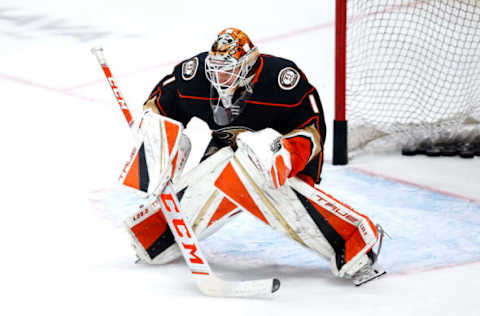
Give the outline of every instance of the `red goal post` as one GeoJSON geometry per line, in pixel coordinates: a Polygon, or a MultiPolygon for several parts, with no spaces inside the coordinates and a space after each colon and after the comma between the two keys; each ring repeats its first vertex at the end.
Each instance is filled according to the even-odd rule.
{"type": "Polygon", "coordinates": [[[480,0],[336,0],[336,49],[335,108],[333,154],[333,164],[346,164],[352,157],[367,152],[389,151],[433,145],[480,143],[480,0]]]}
{"type": "Polygon", "coordinates": [[[333,133],[334,137],[333,146],[333,157],[332,162],[336,165],[343,165],[348,163],[348,151],[347,138],[348,132],[346,116],[346,47],[347,25],[347,0],[336,0],[336,12],[335,17],[336,21],[335,26],[335,61],[335,109],[334,128],[333,133]]]}

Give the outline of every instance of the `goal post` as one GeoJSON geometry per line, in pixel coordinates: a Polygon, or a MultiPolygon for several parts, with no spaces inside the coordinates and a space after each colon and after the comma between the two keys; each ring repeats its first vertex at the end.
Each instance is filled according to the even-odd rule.
{"type": "Polygon", "coordinates": [[[480,142],[480,1],[476,0],[336,0],[335,108],[333,154],[333,164],[345,164],[348,160],[360,154],[372,152],[398,151],[414,148],[464,146],[480,142]]]}
{"type": "Polygon", "coordinates": [[[333,133],[334,140],[333,143],[333,154],[332,161],[334,165],[343,165],[347,164],[348,160],[347,137],[348,129],[346,117],[346,48],[347,22],[347,0],[338,0],[336,1],[335,46],[335,58],[336,62],[335,67],[335,113],[333,133]]]}

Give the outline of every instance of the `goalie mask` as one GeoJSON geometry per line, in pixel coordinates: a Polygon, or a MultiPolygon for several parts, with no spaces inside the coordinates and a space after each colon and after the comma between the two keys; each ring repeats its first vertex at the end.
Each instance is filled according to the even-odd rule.
{"type": "Polygon", "coordinates": [[[214,116],[215,122],[220,125],[226,125],[232,122],[242,111],[245,105],[244,100],[247,94],[252,93],[251,83],[254,76],[254,67],[258,59],[259,53],[257,48],[250,40],[246,34],[239,30],[234,28],[227,28],[219,33],[208,54],[205,61],[205,70],[206,76],[212,86],[219,96],[218,101],[211,104],[214,116]],[[238,91],[239,87],[244,87],[243,91],[238,91]]]}

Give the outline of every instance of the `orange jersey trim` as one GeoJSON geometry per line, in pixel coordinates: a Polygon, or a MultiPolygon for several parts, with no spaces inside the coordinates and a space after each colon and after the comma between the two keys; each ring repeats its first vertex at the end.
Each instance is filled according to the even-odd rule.
{"type": "Polygon", "coordinates": [[[182,93],[178,90],[177,89],[177,93],[180,98],[192,99],[199,100],[204,100],[209,101],[214,100],[218,100],[218,98],[211,98],[195,96],[189,96],[181,94],[182,93]]]}
{"type": "Polygon", "coordinates": [[[156,88],[158,89],[156,89],[150,94],[149,99],[153,97],[154,96],[159,92],[161,96],[161,86],[159,85],[160,86],[156,88]]]}
{"type": "Polygon", "coordinates": [[[260,56],[260,64],[255,76],[253,80],[252,85],[254,85],[258,80],[259,76],[263,69],[264,61],[263,63],[263,58],[264,57],[260,56]]]}
{"type": "Polygon", "coordinates": [[[162,94],[162,91],[160,86],[150,95],[149,100],[154,97],[155,98],[154,102],[160,112],[165,116],[167,116],[166,113],[162,107],[160,103],[160,98],[162,94]],[[155,94],[159,93],[158,94],[158,95],[155,94]]]}
{"type": "Polygon", "coordinates": [[[164,110],[159,101],[159,99],[157,96],[156,103],[157,107],[161,113],[165,116],[167,116],[166,112],[164,110]]]}
{"type": "Polygon", "coordinates": [[[318,132],[319,132],[320,141],[322,144],[322,149],[318,155],[319,159],[318,166],[318,170],[316,179],[318,180],[320,178],[321,170],[322,172],[323,150],[323,139],[321,133],[320,135],[319,121],[317,116],[313,116],[315,117],[312,117],[302,124],[295,129],[300,129],[306,126],[312,122],[314,120],[315,120],[315,124],[318,132]]]}
{"type": "Polygon", "coordinates": [[[304,100],[307,96],[307,95],[311,93],[315,88],[312,87],[312,88],[305,93],[300,100],[300,101],[294,104],[287,104],[273,103],[258,101],[248,100],[244,101],[247,103],[263,105],[271,106],[275,106],[291,108],[299,106],[304,100]]]}

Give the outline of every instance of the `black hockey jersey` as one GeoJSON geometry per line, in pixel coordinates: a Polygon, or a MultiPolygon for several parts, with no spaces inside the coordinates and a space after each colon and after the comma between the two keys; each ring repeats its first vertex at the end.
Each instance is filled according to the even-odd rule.
{"type": "MultiPolygon", "coordinates": [[[[252,83],[253,91],[245,100],[245,107],[239,116],[232,122],[224,126],[220,126],[215,122],[210,102],[219,102],[218,95],[212,93],[211,86],[205,75],[205,68],[204,61],[208,53],[204,52],[182,62],[176,66],[171,74],[163,78],[152,91],[146,103],[155,106],[160,114],[182,122],[185,127],[192,117],[196,117],[206,122],[212,132],[212,139],[205,153],[205,158],[223,146],[236,147],[235,140],[237,134],[245,130],[256,131],[269,127],[274,129],[284,135],[296,130],[308,128],[313,129],[319,134],[319,148],[323,148],[326,132],[323,111],[320,99],[316,90],[307,80],[302,71],[292,62],[286,59],[264,54],[260,55],[258,69],[252,83]]],[[[321,170],[323,162],[323,152],[320,150],[300,173],[311,177],[315,183],[319,183],[321,170]]]]}

